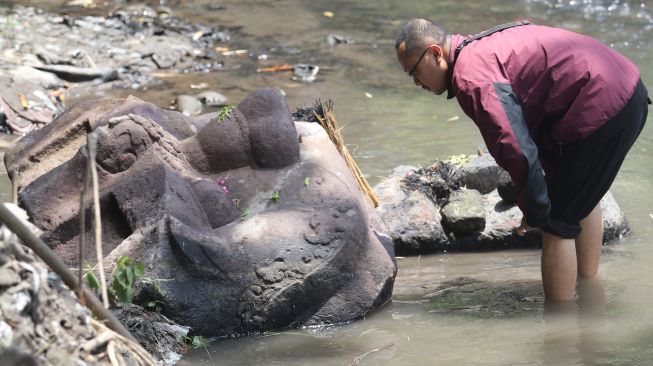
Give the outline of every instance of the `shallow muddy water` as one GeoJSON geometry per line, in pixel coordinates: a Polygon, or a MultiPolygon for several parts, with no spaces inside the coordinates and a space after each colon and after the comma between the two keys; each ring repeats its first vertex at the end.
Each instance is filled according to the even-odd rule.
{"type": "MultiPolygon", "coordinates": [[[[256,88],[273,85],[284,90],[291,108],[312,104],[317,99],[333,99],[339,122],[361,168],[373,184],[400,164],[425,165],[453,154],[474,153],[482,140],[474,124],[462,114],[456,102],[425,93],[411,84],[394,60],[393,39],[399,27],[409,18],[417,16],[438,20],[457,33],[474,34],[490,26],[525,17],[539,24],[560,26],[596,37],[634,60],[641,69],[644,82],[653,86],[653,5],[644,1],[557,0],[425,1],[370,1],[356,0],[316,1],[283,0],[275,1],[222,1],[223,10],[207,10],[208,1],[177,1],[171,6],[176,15],[206,23],[239,28],[228,48],[250,50],[256,55],[269,55],[267,61],[249,57],[226,59],[224,72],[161,78],[161,83],[144,90],[110,90],[111,95],[123,96],[131,93],[165,107],[177,94],[197,92],[190,86],[207,82],[208,89],[223,92],[234,104],[256,88]],[[322,67],[316,82],[307,84],[292,81],[290,73],[258,74],[255,68],[297,62],[313,63],[322,67]],[[354,45],[329,46],[325,38],[332,33],[354,38],[354,45]],[[324,17],[324,11],[333,11],[334,17],[324,17]]],[[[650,266],[653,256],[653,171],[650,157],[653,150],[653,127],[649,121],[611,189],[633,228],[633,235],[604,250],[600,272],[606,303],[592,316],[583,308],[580,315],[558,321],[543,318],[538,251],[521,251],[423,256],[398,259],[399,270],[392,302],[365,320],[324,329],[303,329],[216,341],[184,358],[180,365],[349,365],[357,361],[362,365],[641,365],[653,363],[653,276],[650,266]]],[[[76,95],[77,100],[92,96],[76,95]]]]}

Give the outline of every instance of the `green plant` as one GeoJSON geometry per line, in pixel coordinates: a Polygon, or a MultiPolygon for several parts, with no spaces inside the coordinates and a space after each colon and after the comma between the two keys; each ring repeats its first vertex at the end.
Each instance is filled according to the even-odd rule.
{"type": "Polygon", "coordinates": [[[116,263],[116,268],[112,279],[111,288],[116,300],[123,303],[131,303],[134,296],[134,285],[137,279],[141,278],[144,273],[144,263],[136,261],[133,265],[130,256],[121,256],[116,263]]]}
{"type": "Polygon", "coordinates": [[[228,105],[221,108],[221,109],[218,113],[218,122],[221,122],[230,117],[232,110],[236,107],[232,105],[228,105]]]}
{"type": "Polygon", "coordinates": [[[461,155],[457,155],[449,156],[448,159],[444,162],[460,167],[466,164],[470,161],[472,157],[469,155],[463,154],[459,154],[461,155]]]}
{"type": "Polygon", "coordinates": [[[85,275],[89,288],[99,291],[101,286],[99,281],[93,272],[89,272],[85,275]]]}
{"type": "Polygon", "coordinates": [[[240,216],[241,219],[244,220],[250,215],[250,209],[246,209],[240,216]]]}
{"type": "Polygon", "coordinates": [[[280,192],[278,191],[274,191],[271,197],[272,200],[276,202],[278,202],[280,199],[280,192]]]}
{"type": "Polygon", "coordinates": [[[182,337],[183,343],[196,349],[201,348],[199,347],[204,348],[211,361],[212,361],[212,359],[207,347],[209,341],[200,335],[197,336],[193,336],[191,337],[187,336],[182,337]]]}
{"type": "Polygon", "coordinates": [[[158,313],[160,313],[162,309],[163,302],[158,300],[153,300],[148,302],[147,302],[145,307],[149,310],[158,313]]]}
{"type": "Polygon", "coordinates": [[[166,280],[159,279],[155,279],[148,277],[143,277],[141,281],[145,284],[149,285],[153,293],[151,299],[145,303],[145,307],[151,311],[160,312],[164,303],[162,300],[166,293],[165,289],[161,287],[161,282],[166,280]]]}

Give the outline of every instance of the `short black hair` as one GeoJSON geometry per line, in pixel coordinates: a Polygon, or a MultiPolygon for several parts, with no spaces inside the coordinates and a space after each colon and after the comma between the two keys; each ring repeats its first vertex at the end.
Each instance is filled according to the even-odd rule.
{"type": "Polygon", "coordinates": [[[423,49],[430,44],[435,43],[443,45],[449,35],[448,31],[440,24],[424,18],[415,18],[406,23],[400,30],[396,38],[395,49],[399,50],[403,42],[404,45],[404,56],[415,55],[420,52],[423,52],[423,49]]]}

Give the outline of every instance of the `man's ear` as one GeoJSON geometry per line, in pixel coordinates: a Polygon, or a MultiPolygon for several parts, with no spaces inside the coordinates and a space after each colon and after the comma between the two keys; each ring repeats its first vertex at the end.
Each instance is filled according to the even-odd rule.
{"type": "Polygon", "coordinates": [[[443,50],[441,46],[437,44],[431,44],[429,47],[430,50],[433,55],[438,63],[439,63],[441,59],[444,55],[443,50]]]}

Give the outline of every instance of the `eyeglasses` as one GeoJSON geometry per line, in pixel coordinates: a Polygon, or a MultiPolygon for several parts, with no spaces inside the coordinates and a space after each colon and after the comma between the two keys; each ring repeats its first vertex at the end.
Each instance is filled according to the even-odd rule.
{"type": "Polygon", "coordinates": [[[415,71],[421,61],[426,54],[430,47],[428,48],[426,48],[419,58],[410,71],[407,72],[407,75],[413,79],[416,79],[415,71]]]}

